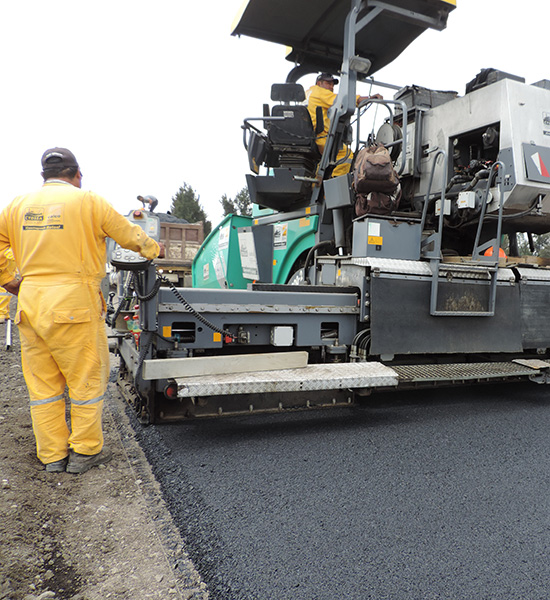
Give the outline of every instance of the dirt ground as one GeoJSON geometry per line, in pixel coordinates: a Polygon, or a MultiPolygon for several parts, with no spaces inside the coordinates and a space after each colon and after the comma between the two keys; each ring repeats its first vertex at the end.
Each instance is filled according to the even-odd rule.
{"type": "Polygon", "coordinates": [[[36,457],[26,389],[21,369],[18,334],[14,326],[12,349],[5,351],[5,325],[0,325],[0,385],[2,392],[0,407],[0,600],[44,600],[167,599],[206,600],[209,595],[185,552],[180,537],[164,505],[159,488],[135,439],[129,417],[114,383],[110,384],[104,412],[105,443],[113,450],[113,460],[107,465],[94,468],[82,475],[48,474],[36,457]]]}

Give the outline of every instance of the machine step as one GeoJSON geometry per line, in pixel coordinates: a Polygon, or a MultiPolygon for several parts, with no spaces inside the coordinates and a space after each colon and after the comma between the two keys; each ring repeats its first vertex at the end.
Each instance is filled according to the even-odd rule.
{"type": "Polygon", "coordinates": [[[394,370],[378,362],[364,362],[362,363],[330,363],[309,365],[304,368],[257,372],[225,374],[210,376],[176,378],[179,398],[200,396],[233,395],[290,392],[300,392],[362,388],[395,387],[398,383],[398,376],[394,370]]]}
{"type": "Polygon", "coordinates": [[[460,363],[443,364],[397,365],[392,367],[398,375],[400,384],[415,383],[448,383],[474,381],[480,382],[494,379],[527,378],[534,376],[550,368],[550,363],[539,360],[521,360],[516,361],[502,362],[460,363]]]}
{"type": "Polygon", "coordinates": [[[539,360],[519,360],[521,361],[441,364],[397,365],[387,366],[379,362],[363,362],[309,365],[302,368],[256,372],[225,374],[195,377],[176,378],[179,398],[279,393],[284,392],[303,392],[329,390],[392,388],[410,385],[442,385],[455,382],[482,382],[490,380],[525,379],[540,377],[550,369],[550,363],[539,360]]]}

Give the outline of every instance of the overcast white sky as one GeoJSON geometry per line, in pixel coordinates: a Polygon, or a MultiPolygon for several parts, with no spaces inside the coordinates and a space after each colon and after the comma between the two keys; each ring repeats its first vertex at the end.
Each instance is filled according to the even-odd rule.
{"type": "MultiPolygon", "coordinates": [[[[230,37],[231,26],[242,0],[5,0],[0,3],[0,80],[2,85],[0,119],[0,207],[5,206],[14,196],[40,186],[40,156],[47,147],[66,146],[76,154],[84,174],[83,186],[103,195],[123,214],[139,205],[136,195],[156,195],[161,212],[169,210],[172,197],[185,181],[194,188],[214,225],[221,217],[220,199],[223,194],[233,197],[245,184],[247,165],[240,126],[245,117],[261,116],[262,104],[269,101],[271,82],[283,82],[292,65],[284,59],[284,47],[245,38],[230,37]]],[[[525,77],[528,83],[550,77],[548,33],[548,0],[525,0],[520,6],[511,0],[459,0],[444,32],[427,32],[375,78],[402,86],[415,84],[436,89],[453,89],[463,95],[465,85],[484,67],[493,67],[525,77]]],[[[312,80],[301,81],[307,88],[312,80]]]]}

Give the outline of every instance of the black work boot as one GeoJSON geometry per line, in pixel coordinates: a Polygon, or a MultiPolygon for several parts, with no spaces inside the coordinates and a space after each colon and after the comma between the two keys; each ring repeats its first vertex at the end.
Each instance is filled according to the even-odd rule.
{"type": "Polygon", "coordinates": [[[112,457],[112,453],[108,448],[104,447],[98,454],[92,455],[85,455],[71,451],[66,469],[67,473],[78,474],[83,473],[96,466],[109,462],[112,457]]]}
{"type": "Polygon", "coordinates": [[[60,460],[46,464],[45,467],[46,472],[53,473],[65,472],[68,461],[68,456],[60,460]]]}

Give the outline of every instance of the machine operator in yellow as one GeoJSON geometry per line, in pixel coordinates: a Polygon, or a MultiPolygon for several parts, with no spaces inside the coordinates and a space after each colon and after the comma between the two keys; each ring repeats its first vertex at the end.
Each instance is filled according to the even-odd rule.
{"type": "Polygon", "coordinates": [[[0,285],[18,297],[15,321],[19,326],[23,372],[30,396],[31,414],[38,456],[48,472],[82,473],[97,465],[107,462],[112,457],[109,449],[103,446],[102,417],[103,400],[109,376],[109,353],[104,321],[105,303],[99,286],[105,272],[106,238],[110,237],[124,247],[138,252],[150,260],[159,255],[160,246],[137,226],[115,211],[105,199],[92,192],[81,190],[82,174],[73,152],[63,148],[53,148],[42,154],[43,184],[40,190],[15,198],[0,214],[0,285]],[[4,253],[11,246],[21,279],[12,279],[4,253]],[[64,392],[67,385],[71,406],[71,431],[66,421],[64,392]]]}
{"type": "MultiPolygon", "coordinates": [[[[322,132],[317,136],[316,141],[319,151],[322,153],[324,149],[329,130],[330,122],[328,115],[328,109],[333,105],[337,95],[334,91],[334,87],[340,81],[329,73],[320,73],[316,80],[316,84],[312,86],[307,90],[306,95],[307,104],[311,119],[315,128],[317,107],[321,106],[323,112],[324,128],[322,132]]],[[[345,145],[339,151],[337,155],[337,164],[332,173],[332,177],[343,175],[349,172],[354,153],[345,145]]],[[[380,93],[372,96],[356,96],[356,105],[367,99],[382,99],[380,93]]]]}

